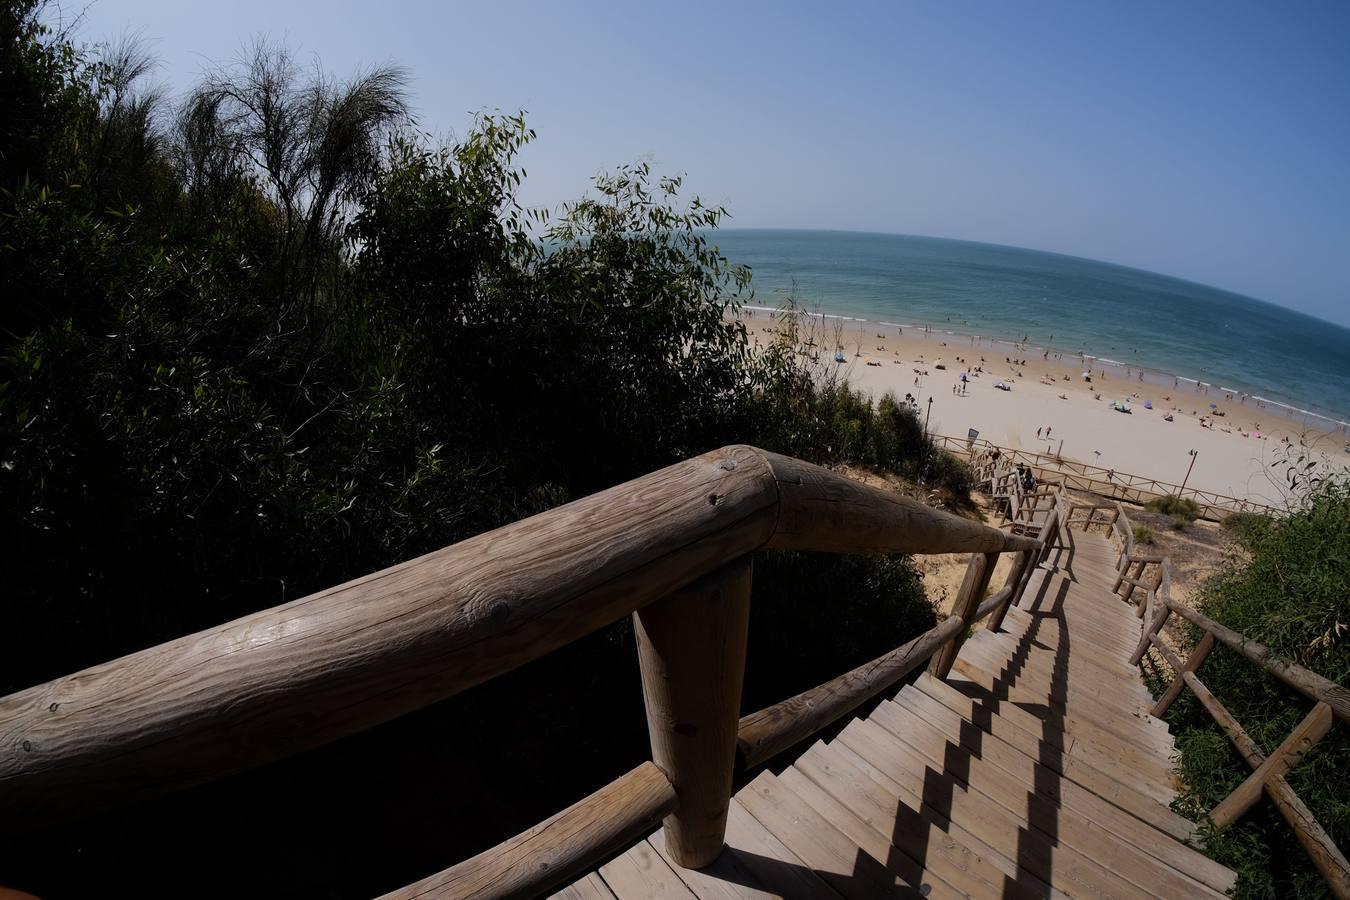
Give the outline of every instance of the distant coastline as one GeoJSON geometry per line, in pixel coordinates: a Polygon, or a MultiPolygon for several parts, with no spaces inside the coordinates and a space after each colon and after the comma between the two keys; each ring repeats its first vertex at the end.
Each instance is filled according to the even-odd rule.
{"type": "Polygon", "coordinates": [[[747,305],[770,309],[790,293],[810,312],[885,328],[925,327],[957,337],[987,336],[1011,348],[1025,344],[1025,354],[1084,355],[1113,372],[1144,373],[1144,382],[1162,387],[1208,386],[1212,392],[1250,398],[1290,422],[1306,428],[1346,434],[1350,426],[1350,329],[1261,301],[1195,283],[1113,264],[1026,249],[945,239],[855,232],[731,229],[709,235],[730,262],[752,267],[755,293],[747,305]]]}
{"type": "MultiPolygon", "coordinates": [[[[1305,429],[1322,433],[1350,436],[1350,421],[1308,410],[1252,392],[1184,375],[1131,364],[1104,357],[992,335],[972,334],[924,322],[898,323],[869,319],[861,316],[805,309],[806,315],[845,323],[846,336],[850,325],[866,326],[864,337],[876,334],[901,336],[908,330],[911,336],[920,332],[971,341],[972,346],[1006,349],[1032,362],[1041,361],[1046,353],[1059,362],[1080,358],[1086,370],[1097,371],[1104,370],[1120,384],[1144,384],[1163,389],[1184,388],[1200,396],[1214,397],[1268,411],[1285,419],[1294,430],[1305,429]]],[[[747,303],[741,309],[775,314],[780,308],[747,303]]]]}

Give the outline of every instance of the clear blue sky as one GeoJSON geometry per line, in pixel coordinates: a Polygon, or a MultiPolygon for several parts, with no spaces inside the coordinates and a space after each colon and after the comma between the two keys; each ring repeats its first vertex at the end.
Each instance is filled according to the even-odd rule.
{"type": "Polygon", "coordinates": [[[164,62],[159,76],[173,92],[183,91],[210,61],[232,57],[257,34],[277,38],[341,76],[362,65],[395,61],[409,68],[418,120],[436,133],[462,133],[477,109],[527,110],[540,139],[525,157],[528,202],[551,207],[581,194],[595,171],[643,157],[665,171],[684,171],[693,190],[733,211],[732,226],[858,229],[963,238],[1044,249],[1116,262],[1212,284],[1350,325],[1350,3],[1095,3],[740,3],[387,2],[100,0],[89,8],[80,35],[89,42],[139,30],[164,62]]]}

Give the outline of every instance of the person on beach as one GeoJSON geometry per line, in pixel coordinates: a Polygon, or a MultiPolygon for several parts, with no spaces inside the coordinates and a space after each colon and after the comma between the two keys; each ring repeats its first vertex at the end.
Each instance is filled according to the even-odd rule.
{"type": "Polygon", "coordinates": [[[1038,427],[1036,434],[1037,435],[1037,439],[1041,439],[1043,429],[1042,427],[1038,427]]]}
{"type": "Polygon", "coordinates": [[[1045,429],[1045,437],[1049,440],[1051,433],[1051,426],[1047,425],[1045,429]]]}

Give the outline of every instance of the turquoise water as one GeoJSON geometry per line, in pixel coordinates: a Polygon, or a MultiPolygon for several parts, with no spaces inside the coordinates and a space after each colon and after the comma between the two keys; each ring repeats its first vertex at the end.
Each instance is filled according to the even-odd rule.
{"type": "Polygon", "coordinates": [[[1148,380],[1172,385],[1174,375],[1251,396],[1311,427],[1342,428],[1350,416],[1350,329],[1251,298],[1167,276],[1091,260],[1005,246],[923,237],[851,232],[726,229],[710,237],[731,262],[753,267],[754,306],[775,307],[793,288],[809,309],[882,323],[1018,341],[1024,339],[1034,348],[1085,354],[1148,372],[1148,380]]]}

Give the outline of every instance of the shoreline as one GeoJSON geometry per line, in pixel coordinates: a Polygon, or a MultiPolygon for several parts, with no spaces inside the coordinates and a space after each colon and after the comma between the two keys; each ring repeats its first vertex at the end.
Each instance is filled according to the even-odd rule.
{"type": "MultiPolygon", "coordinates": [[[[1206,397],[1219,397],[1251,410],[1285,419],[1292,426],[1301,426],[1300,437],[1306,436],[1308,431],[1318,431],[1320,436],[1337,435],[1350,438],[1350,414],[1343,420],[1334,412],[1319,412],[1267,397],[1252,390],[1233,388],[1179,374],[1127,363],[1105,357],[989,335],[975,335],[922,323],[895,323],[838,313],[802,311],[805,318],[843,323],[846,329],[858,327],[865,343],[868,328],[882,329],[890,337],[910,337],[903,332],[909,328],[913,334],[931,338],[969,341],[969,348],[1005,349],[1026,359],[1027,363],[1064,363],[1068,360],[1077,360],[1084,370],[1103,373],[1108,380],[1114,375],[1118,384],[1124,382],[1140,384],[1160,389],[1184,390],[1206,397]]],[[[777,314],[779,308],[746,304],[741,310],[777,314]]],[[[859,336],[848,329],[843,335],[856,341],[859,336]]],[[[745,321],[744,313],[738,317],[745,321]]]]}
{"type": "MultiPolygon", "coordinates": [[[[824,369],[876,398],[887,391],[919,408],[929,433],[962,437],[975,430],[980,438],[1001,446],[1060,455],[1064,458],[1275,507],[1284,507],[1290,495],[1285,479],[1288,464],[1305,452],[1323,455],[1332,469],[1350,471],[1350,454],[1342,452],[1347,440],[1342,429],[1316,429],[1237,393],[1230,399],[1218,388],[1173,375],[1141,379],[1139,370],[1092,358],[1088,367],[1076,355],[1017,342],[817,312],[803,319],[801,341],[814,340],[824,369]],[[830,361],[841,344],[843,361],[830,361]],[[1127,415],[1113,402],[1127,401],[1127,415]]],[[[755,348],[777,341],[776,310],[744,307],[738,316],[755,348]]]]}

